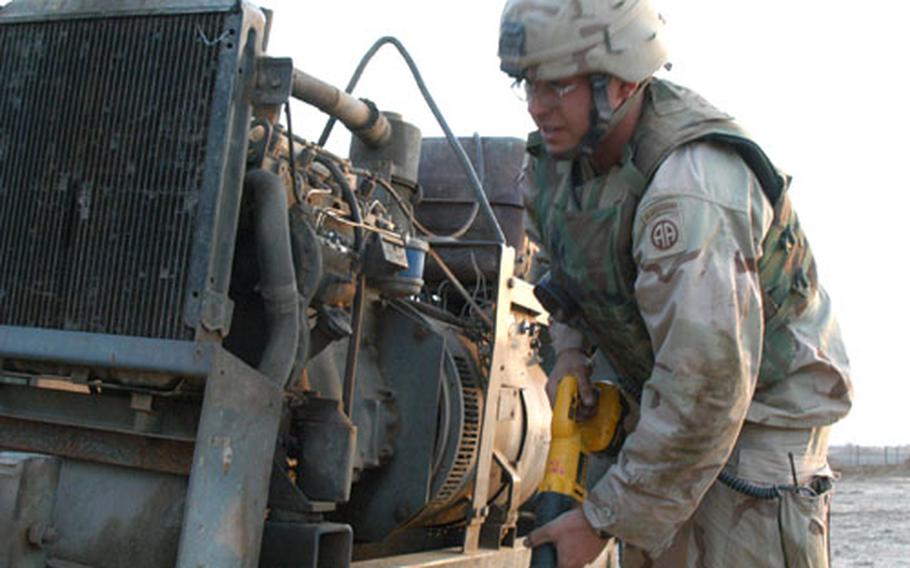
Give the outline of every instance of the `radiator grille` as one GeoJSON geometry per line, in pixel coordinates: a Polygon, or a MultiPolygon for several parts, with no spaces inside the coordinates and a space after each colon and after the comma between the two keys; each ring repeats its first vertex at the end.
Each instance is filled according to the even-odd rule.
{"type": "Polygon", "coordinates": [[[192,243],[199,218],[199,205],[219,55],[232,32],[225,29],[225,13],[28,23],[0,26],[0,194],[0,324],[172,339],[192,339],[193,331],[182,322],[192,243]]]}

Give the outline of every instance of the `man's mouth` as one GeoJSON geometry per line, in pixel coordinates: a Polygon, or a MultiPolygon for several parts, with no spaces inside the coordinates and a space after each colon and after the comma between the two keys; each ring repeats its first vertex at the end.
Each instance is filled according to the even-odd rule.
{"type": "Polygon", "coordinates": [[[541,127],[540,130],[541,133],[544,138],[550,138],[560,133],[563,129],[560,127],[541,127]]]}

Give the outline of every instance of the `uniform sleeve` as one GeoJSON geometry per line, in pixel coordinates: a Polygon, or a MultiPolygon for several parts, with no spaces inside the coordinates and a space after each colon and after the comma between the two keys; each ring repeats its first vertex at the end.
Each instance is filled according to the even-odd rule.
{"type": "Polygon", "coordinates": [[[623,444],[617,462],[592,490],[583,506],[586,516],[593,525],[656,555],[670,545],[677,530],[691,515],[728,458],[748,410],[759,367],[763,331],[760,284],[756,270],[763,235],[771,221],[771,211],[754,176],[734,152],[705,142],[680,148],[661,166],[637,211],[633,229],[633,253],[639,270],[634,292],[652,343],[655,359],[654,370],[644,386],[638,425],[623,444]]]}

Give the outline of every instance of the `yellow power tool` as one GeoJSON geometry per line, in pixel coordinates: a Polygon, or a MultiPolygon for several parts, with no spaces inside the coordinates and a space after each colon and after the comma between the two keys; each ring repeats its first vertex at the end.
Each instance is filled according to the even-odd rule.
{"type": "MultiPolygon", "coordinates": [[[[541,484],[536,509],[536,526],[542,526],[582,502],[586,495],[586,479],[589,453],[606,450],[614,441],[622,415],[622,405],[620,393],[614,386],[604,383],[594,383],[597,398],[593,413],[584,413],[578,386],[578,380],[573,374],[566,374],[558,384],[551,425],[551,440],[544,478],[541,484]]],[[[546,544],[533,549],[531,568],[557,568],[556,548],[551,544],[546,544]]]]}

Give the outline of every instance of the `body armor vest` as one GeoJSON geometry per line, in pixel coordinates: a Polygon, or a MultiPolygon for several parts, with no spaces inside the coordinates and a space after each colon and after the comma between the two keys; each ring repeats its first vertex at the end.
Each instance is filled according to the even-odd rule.
{"type": "Polygon", "coordinates": [[[773,223],[762,244],[763,253],[756,266],[761,283],[765,329],[759,386],[785,379],[793,348],[783,323],[802,312],[818,288],[813,255],[786,193],[790,178],[778,172],[762,150],[728,117],[694,93],[668,82],[655,79],[649,86],[641,116],[621,163],[604,176],[582,171],[584,163],[555,160],[547,155],[537,133],[529,138],[528,152],[536,158],[536,193],[530,205],[534,210],[540,236],[551,262],[551,277],[579,302],[584,334],[601,350],[619,374],[621,387],[637,398],[655,363],[650,337],[633,294],[637,270],[632,254],[632,232],[635,213],[652,177],[665,158],[681,145],[696,141],[716,141],[733,148],[755,174],[774,211],[773,223]]]}

